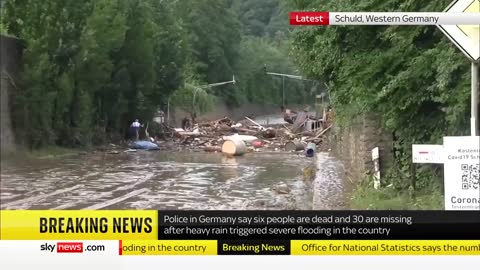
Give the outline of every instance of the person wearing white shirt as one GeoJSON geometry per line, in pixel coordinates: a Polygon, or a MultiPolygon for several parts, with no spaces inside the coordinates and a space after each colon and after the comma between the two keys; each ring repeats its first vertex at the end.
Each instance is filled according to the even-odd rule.
{"type": "Polygon", "coordinates": [[[140,129],[143,125],[140,124],[138,119],[136,119],[131,125],[130,127],[132,131],[135,135],[136,140],[139,140],[139,137],[140,129]]]}

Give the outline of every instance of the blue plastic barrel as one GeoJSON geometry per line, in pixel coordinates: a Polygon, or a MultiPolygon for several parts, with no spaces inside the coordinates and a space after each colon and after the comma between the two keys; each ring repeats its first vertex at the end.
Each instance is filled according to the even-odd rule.
{"type": "Polygon", "coordinates": [[[316,148],[316,145],[313,143],[308,143],[306,149],[305,153],[307,157],[314,157],[316,148]]]}

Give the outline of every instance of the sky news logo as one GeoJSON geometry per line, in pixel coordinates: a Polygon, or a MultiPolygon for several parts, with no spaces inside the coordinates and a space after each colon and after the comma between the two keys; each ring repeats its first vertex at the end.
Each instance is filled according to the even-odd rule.
{"type": "Polygon", "coordinates": [[[40,246],[40,250],[43,251],[52,253],[56,251],[56,253],[76,253],[93,252],[103,252],[107,251],[105,245],[85,245],[85,247],[84,248],[83,242],[58,242],[55,244],[45,243],[40,246]]]}
{"type": "Polygon", "coordinates": [[[51,252],[52,253],[56,251],[56,253],[83,253],[84,250],[82,242],[57,242],[57,244],[52,244],[46,243],[41,245],[40,250],[43,251],[51,252]]]}

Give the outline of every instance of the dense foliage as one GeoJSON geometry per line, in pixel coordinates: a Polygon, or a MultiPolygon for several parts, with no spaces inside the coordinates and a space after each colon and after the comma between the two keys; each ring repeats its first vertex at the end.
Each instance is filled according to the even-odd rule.
{"type": "MultiPolygon", "coordinates": [[[[302,71],[313,77],[326,79],[330,83],[333,102],[339,116],[348,119],[364,112],[375,112],[382,116],[385,127],[394,134],[397,152],[397,167],[399,174],[394,179],[402,185],[407,184],[410,173],[411,155],[411,143],[425,143],[442,144],[442,136],[469,135],[470,82],[469,63],[464,56],[436,27],[430,26],[337,26],[335,27],[309,27],[299,28],[294,35],[292,50],[302,71]]],[[[294,9],[341,11],[422,11],[426,12],[441,11],[449,4],[450,0],[430,1],[396,0],[345,0],[331,1],[321,0],[303,1],[299,0],[292,4],[294,9]]],[[[423,166],[418,173],[424,181],[418,185],[427,185],[432,183],[431,166],[423,166]]]]}
{"type": "MultiPolygon", "coordinates": [[[[25,41],[24,68],[21,91],[17,93],[14,106],[14,121],[17,137],[30,147],[36,148],[51,144],[70,146],[104,142],[108,135],[123,136],[132,120],[138,117],[144,122],[149,120],[158,109],[166,110],[166,103],[192,111],[212,109],[217,96],[233,106],[248,102],[281,104],[282,90],[281,80],[264,75],[262,69],[265,63],[275,72],[295,73],[295,68],[287,56],[287,42],[288,30],[283,19],[284,13],[279,0],[259,1],[204,0],[200,1],[118,0],[64,0],[46,1],[24,0],[7,0],[3,2],[1,29],[25,41]],[[196,86],[231,80],[233,75],[237,78],[238,84],[198,90],[196,86]]],[[[311,85],[296,81],[287,80],[285,88],[289,104],[311,100],[311,85]]]]}

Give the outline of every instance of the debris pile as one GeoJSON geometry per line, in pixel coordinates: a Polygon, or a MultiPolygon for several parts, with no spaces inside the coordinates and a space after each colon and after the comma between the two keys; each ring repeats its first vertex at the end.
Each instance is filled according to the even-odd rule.
{"type": "Polygon", "coordinates": [[[319,119],[309,116],[307,112],[304,112],[295,114],[295,117],[289,116],[289,123],[273,125],[262,125],[248,117],[241,121],[236,122],[231,119],[226,117],[213,121],[203,122],[199,123],[188,129],[176,128],[172,128],[170,137],[158,142],[161,149],[176,150],[204,151],[209,152],[223,152],[228,155],[242,155],[248,152],[271,152],[286,151],[290,152],[305,151],[307,156],[311,156],[315,149],[323,149],[324,143],[325,135],[332,126],[332,118],[333,114],[330,112],[326,113],[323,118],[319,119]]]}

